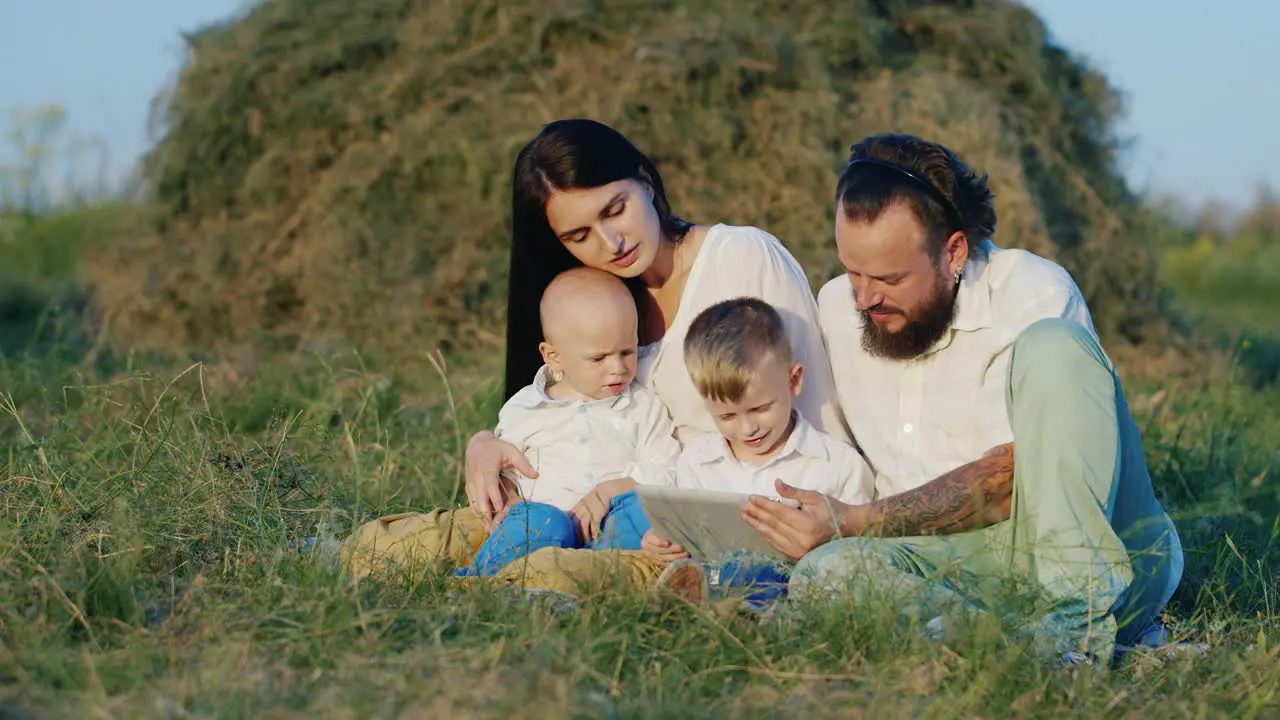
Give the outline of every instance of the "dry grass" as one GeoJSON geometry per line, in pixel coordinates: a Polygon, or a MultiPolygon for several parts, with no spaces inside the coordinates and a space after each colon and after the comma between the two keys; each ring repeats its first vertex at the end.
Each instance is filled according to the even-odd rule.
{"type": "Polygon", "coordinates": [[[782,238],[819,284],[833,274],[831,207],[834,180],[852,141],[877,131],[908,130],[948,144],[988,172],[999,197],[998,243],[1035,249],[1066,264],[1085,290],[1105,334],[1118,340],[1162,339],[1162,306],[1148,252],[1132,222],[1132,205],[1115,167],[1115,141],[1109,131],[1119,103],[1103,78],[1046,42],[1040,21],[1018,4],[994,0],[966,4],[776,1],[682,3],[567,0],[539,2],[373,0],[355,5],[333,1],[269,0],[236,22],[198,34],[178,84],[161,110],[167,133],[148,158],[146,176],[153,204],[135,238],[86,265],[97,307],[119,344],[192,349],[265,342],[288,348],[306,340],[339,340],[382,351],[444,344],[447,350],[495,350],[506,271],[508,177],[516,150],[544,121],[583,114],[614,124],[659,161],[680,212],[698,221],[760,225],[782,238]]]}

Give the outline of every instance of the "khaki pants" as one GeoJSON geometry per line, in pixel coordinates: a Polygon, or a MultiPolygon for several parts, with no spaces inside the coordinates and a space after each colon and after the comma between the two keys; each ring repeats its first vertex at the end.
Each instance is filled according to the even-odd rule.
{"type": "Polygon", "coordinates": [[[626,593],[653,588],[664,566],[640,551],[573,549],[547,547],[506,565],[493,579],[500,583],[533,589],[557,591],[575,594],[588,594],[608,590],[626,593]]]}
{"type": "MultiPolygon", "coordinates": [[[[460,566],[471,562],[488,535],[478,515],[467,507],[452,510],[438,509],[423,513],[404,513],[385,516],[364,524],[343,543],[341,557],[354,580],[391,572],[409,572],[444,561],[460,566]]],[[[458,578],[458,582],[491,582],[521,585],[526,588],[577,593],[610,587],[625,591],[651,588],[664,567],[640,551],[600,551],[584,549],[543,548],[507,565],[492,578],[458,578]]]]}
{"type": "Polygon", "coordinates": [[[342,543],[341,556],[353,578],[357,580],[395,570],[411,570],[444,561],[460,565],[469,564],[488,535],[479,516],[469,507],[450,510],[438,509],[423,513],[404,513],[384,516],[364,524],[342,543]]]}

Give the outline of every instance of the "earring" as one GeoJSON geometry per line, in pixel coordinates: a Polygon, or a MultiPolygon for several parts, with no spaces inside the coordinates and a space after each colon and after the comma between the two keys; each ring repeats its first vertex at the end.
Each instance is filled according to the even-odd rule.
{"type": "Polygon", "coordinates": [[[560,370],[552,370],[550,374],[553,383],[559,383],[563,381],[563,372],[560,370]]]}
{"type": "Polygon", "coordinates": [[[962,277],[962,272],[958,271],[953,274],[954,281],[957,285],[960,282],[962,277]]]}

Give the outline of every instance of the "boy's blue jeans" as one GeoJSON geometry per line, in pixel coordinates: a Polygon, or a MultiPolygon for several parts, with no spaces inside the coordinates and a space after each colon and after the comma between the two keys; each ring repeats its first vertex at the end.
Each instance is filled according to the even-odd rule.
{"type": "Polygon", "coordinates": [[[585,545],[580,545],[574,521],[567,512],[549,504],[530,502],[520,502],[512,506],[504,520],[484,542],[471,564],[456,571],[455,576],[492,576],[508,564],[539,549],[547,547],[575,548],[582,547],[594,550],[640,550],[642,538],[651,526],[634,491],[629,491],[613,498],[602,522],[601,534],[585,545]]]}

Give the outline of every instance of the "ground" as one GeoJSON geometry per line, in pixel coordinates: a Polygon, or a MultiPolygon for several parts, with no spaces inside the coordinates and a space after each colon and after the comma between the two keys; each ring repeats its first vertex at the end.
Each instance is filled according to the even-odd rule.
{"type": "Polygon", "coordinates": [[[833,607],[789,623],[762,624],[717,616],[643,595],[600,594],[567,611],[546,600],[448,588],[446,566],[385,582],[353,585],[297,547],[306,536],[339,536],[374,514],[457,502],[462,438],[494,421],[500,395],[496,351],[461,358],[421,352],[409,374],[335,347],[282,356],[187,359],[107,351],[61,312],[30,312],[64,296],[67,268],[7,247],[10,275],[4,354],[0,362],[0,680],[3,717],[68,716],[229,717],[245,716],[656,717],[767,715],[910,717],[1097,715],[1128,717],[1266,717],[1280,710],[1280,629],[1276,625],[1276,518],[1280,386],[1246,382],[1241,365],[1157,354],[1152,348],[1117,351],[1156,482],[1187,545],[1187,570],[1167,617],[1174,636],[1208,646],[1204,656],[1137,656],[1108,673],[1042,666],[995,627],[971,627],[946,643],[930,641],[887,605],[872,612],[833,607]]]}

